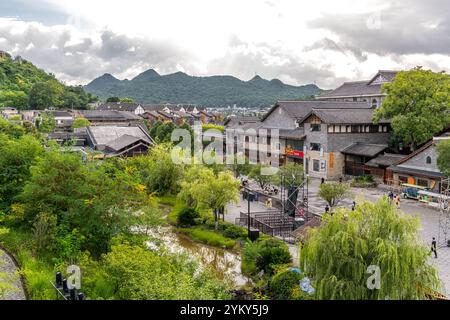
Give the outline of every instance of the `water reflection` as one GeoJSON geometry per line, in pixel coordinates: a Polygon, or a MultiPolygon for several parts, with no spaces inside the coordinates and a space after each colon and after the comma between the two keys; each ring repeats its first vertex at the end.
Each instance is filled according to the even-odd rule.
{"type": "MultiPolygon", "coordinates": [[[[164,228],[158,232],[153,232],[151,236],[161,241],[169,252],[174,253],[186,253],[191,256],[195,257],[198,262],[205,268],[209,268],[215,272],[219,278],[237,287],[244,285],[249,282],[248,278],[242,275],[241,270],[241,257],[236,253],[219,248],[192,241],[184,235],[175,233],[172,228],[168,227],[169,228],[164,228]]],[[[148,244],[151,249],[157,246],[156,242],[150,241],[148,244]]]]}

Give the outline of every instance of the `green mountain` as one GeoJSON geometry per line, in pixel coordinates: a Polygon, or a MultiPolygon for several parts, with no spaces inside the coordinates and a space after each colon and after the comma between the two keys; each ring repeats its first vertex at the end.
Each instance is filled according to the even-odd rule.
{"type": "Polygon", "coordinates": [[[105,99],[112,96],[127,97],[141,103],[151,104],[166,103],[186,103],[207,106],[224,106],[235,105],[249,107],[269,106],[280,100],[287,100],[308,98],[323,91],[314,84],[299,86],[287,85],[277,79],[269,81],[257,76],[249,81],[242,81],[232,76],[219,76],[199,77],[191,76],[181,72],[165,75],[159,75],[155,70],[151,69],[140,74],[131,80],[119,80],[108,73],[94,80],[84,87],[86,91],[105,99]]]}
{"type": "Polygon", "coordinates": [[[37,109],[42,109],[51,107],[62,108],[86,108],[88,103],[94,101],[95,97],[85,92],[81,86],[67,86],[57,80],[53,74],[49,74],[33,65],[32,63],[20,57],[13,57],[4,51],[0,51],[0,107],[14,107],[20,109],[26,109],[30,108],[37,109]]]}

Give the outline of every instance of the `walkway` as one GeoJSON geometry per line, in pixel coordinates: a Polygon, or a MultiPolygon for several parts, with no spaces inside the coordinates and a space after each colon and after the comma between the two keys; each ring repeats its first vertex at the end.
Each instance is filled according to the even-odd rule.
{"type": "Polygon", "coordinates": [[[19,276],[17,273],[17,268],[14,262],[11,257],[7,255],[4,251],[0,249],[0,273],[6,273],[12,276],[13,280],[14,289],[9,290],[3,298],[3,300],[26,300],[25,296],[21,281],[19,276]]]}

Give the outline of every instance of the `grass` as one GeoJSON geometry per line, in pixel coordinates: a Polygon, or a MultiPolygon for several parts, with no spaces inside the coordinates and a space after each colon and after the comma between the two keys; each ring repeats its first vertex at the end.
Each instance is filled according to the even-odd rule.
{"type": "Polygon", "coordinates": [[[26,289],[31,299],[36,300],[51,300],[55,298],[55,292],[49,281],[53,279],[55,274],[53,265],[48,259],[41,257],[37,257],[33,252],[32,248],[33,246],[31,233],[29,232],[18,229],[11,229],[6,233],[0,234],[0,244],[10,253],[14,255],[20,266],[20,273],[25,279],[26,289]]]}
{"type": "Polygon", "coordinates": [[[233,249],[237,243],[234,240],[227,238],[221,234],[214,231],[206,230],[199,226],[189,228],[181,228],[177,229],[177,231],[186,235],[193,240],[209,245],[229,249],[233,249]]]}

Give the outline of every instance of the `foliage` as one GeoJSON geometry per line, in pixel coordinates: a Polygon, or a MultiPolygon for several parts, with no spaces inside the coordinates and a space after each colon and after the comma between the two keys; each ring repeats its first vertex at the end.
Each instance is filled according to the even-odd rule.
{"type": "Polygon", "coordinates": [[[156,121],[150,128],[149,133],[152,138],[157,142],[162,143],[170,143],[171,141],[171,137],[173,130],[177,128],[177,126],[173,123],[169,121],[167,122],[160,121],[156,121]]]}
{"type": "Polygon", "coordinates": [[[253,276],[254,276],[263,270],[265,274],[272,275],[278,266],[291,263],[291,258],[289,250],[285,243],[275,238],[264,238],[252,243],[253,242],[249,242],[245,245],[242,257],[242,273],[253,276]]]}
{"type": "Polygon", "coordinates": [[[278,181],[277,176],[273,174],[266,174],[265,170],[269,171],[269,173],[270,173],[271,167],[267,165],[264,165],[260,163],[253,165],[249,173],[249,177],[257,182],[261,189],[264,189],[264,187],[272,183],[274,183],[278,181]]]}
{"type": "Polygon", "coordinates": [[[213,210],[217,229],[218,217],[218,210],[225,207],[229,202],[238,202],[239,181],[235,179],[230,172],[219,172],[218,174],[214,174],[213,170],[197,165],[193,165],[187,170],[184,181],[181,184],[181,190],[178,196],[189,206],[194,206],[199,209],[209,209],[213,210]]]}
{"type": "MultiPolygon", "coordinates": [[[[113,245],[110,252],[103,257],[98,266],[95,273],[89,272],[84,278],[84,283],[87,288],[87,292],[95,299],[146,300],[167,300],[192,299],[196,300],[211,299],[227,299],[226,287],[207,271],[198,271],[198,265],[186,256],[174,255],[152,252],[146,248],[124,244],[113,245]],[[95,293],[101,293],[103,296],[96,296],[95,293]]],[[[89,265],[82,268],[90,271],[89,265]]]]}
{"type": "Polygon", "coordinates": [[[240,106],[253,107],[269,106],[280,100],[291,100],[318,94],[322,91],[316,86],[311,84],[297,87],[284,84],[278,80],[268,81],[256,76],[253,80],[244,82],[234,77],[227,76],[193,77],[181,72],[163,76],[156,74],[145,77],[149,70],[130,81],[121,81],[111,76],[103,76],[94,80],[84,88],[88,91],[103,98],[114,96],[129,97],[139,102],[148,104],[171,103],[187,103],[208,106],[231,106],[235,104],[240,106]]]}
{"type": "Polygon", "coordinates": [[[295,163],[290,162],[280,168],[278,175],[279,183],[281,186],[281,177],[284,177],[286,186],[287,185],[294,185],[299,186],[303,184],[305,178],[303,165],[295,163]]]}
{"type": "Polygon", "coordinates": [[[404,214],[389,203],[386,197],[375,203],[366,202],[361,204],[353,211],[342,209],[332,216],[326,216],[321,227],[311,230],[308,239],[300,252],[302,269],[313,279],[313,285],[316,290],[316,299],[353,299],[357,300],[376,299],[425,299],[425,290],[430,289],[437,290],[441,287],[436,269],[429,263],[430,249],[422,244],[420,239],[418,219],[404,214]],[[379,266],[381,273],[380,290],[370,290],[367,285],[371,273],[368,273],[368,266],[379,266]]]}
{"type": "Polygon", "coordinates": [[[76,129],[77,128],[84,128],[89,126],[90,125],[90,121],[85,118],[80,117],[75,119],[72,124],[72,128],[76,129]]]}
{"type": "Polygon", "coordinates": [[[7,120],[0,118],[0,135],[5,135],[12,138],[18,138],[25,134],[25,129],[21,126],[13,124],[7,120]]]}
{"type": "Polygon", "coordinates": [[[331,182],[321,184],[319,190],[318,194],[321,198],[327,202],[330,207],[333,207],[338,205],[340,201],[350,196],[350,185],[345,183],[331,182]]]}
{"type": "Polygon", "coordinates": [[[182,229],[178,229],[178,231],[185,234],[193,240],[207,244],[212,246],[224,248],[231,249],[236,246],[236,242],[217,232],[204,229],[200,227],[194,227],[192,228],[182,229]]]}
{"type": "Polygon", "coordinates": [[[195,218],[197,220],[200,216],[199,212],[193,208],[185,207],[179,211],[177,218],[177,225],[185,227],[191,226],[196,224],[195,218]]]}
{"type": "Polygon", "coordinates": [[[277,273],[270,279],[268,287],[270,296],[276,300],[290,300],[299,299],[298,294],[299,282],[305,277],[299,273],[294,271],[290,268],[281,270],[277,273]]]}
{"type": "Polygon", "coordinates": [[[48,133],[53,132],[57,124],[55,119],[51,113],[49,112],[45,112],[37,119],[36,120],[36,126],[39,131],[43,133],[48,133]]]}
{"type": "MultiPolygon", "coordinates": [[[[0,210],[8,210],[13,201],[15,196],[21,192],[26,182],[30,176],[30,168],[35,162],[37,157],[42,154],[44,150],[38,141],[30,135],[24,135],[16,139],[12,138],[0,133],[0,210]]],[[[1,120],[0,123],[0,132],[1,128],[1,120]]]]}
{"type": "Polygon", "coordinates": [[[225,131],[225,127],[221,125],[211,124],[213,123],[209,123],[207,124],[202,124],[202,131],[206,131],[210,129],[212,129],[217,130],[223,133],[225,131]]]}
{"type": "Polygon", "coordinates": [[[20,109],[25,109],[29,108],[38,109],[43,109],[49,107],[66,107],[82,109],[87,108],[87,103],[95,101],[95,97],[90,94],[85,92],[81,86],[76,86],[72,87],[63,85],[53,75],[48,74],[44,71],[37,68],[31,63],[23,59],[17,59],[5,58],[0,60],[0,107],[14,107],[20,109]]]}
{"type": "Polygon", "coordinates": [[[444,141],[440,141],[437,145],[437,151],[438,155],[437,160],[437,164],[441,172],[447,176],[450,176],[450,140],[442,140],[444,141]]]}
{"type": "Polygon", "coordinates": [[[225,237],[233,239],[243,239],[247,238],[248,234],[246,229],[236,225],[229,223],[225,223],[223,228],[224,228],[223,232],[222,232],[225,237]]]}
{"type": "Polygon", "coordinates": [[[159,195],[176,194],[179,189],[179,182],[183,174],[183,167],[174,163],[171,158],[170,148],[165,145],[156,145],[150,149],[147,155],[131,158],[127,160],[124,166],[125,170],[130,171],[136,176],[147,189],[150,192],[154,192],[159,195]]]}
{"type": "Polygon", "coordinates": [[[413,149],[430,139],[436,134],[443,130],[450,122],[450,76],[444,73],[435,73],[418,67],[412,70],[398,73],[392,82],[384,84],[382,89],[387,95],[380,108],[376,109],[374,121],[376,122],[383,118],[392,119],[392,127],[396,136],[402,141],[404,146],[411,146],[413,149]]]}
{"type": "Polygon", "coordinates": [[[64,153],[53,150],[46,153],[31,169],[31,178],[26,184],[22,193],[18,198],[23,208],[23,215],[16,214],[18,220],[30,225],[40,213],[46,213],[55,216],[59,227],[58,237],[61,241],[61,245],[80,245],[80,249],[87,250],[96,256],[107,251],[112,238],[121,232],[128,230],[130,221],[129,217],[131,211],[147,204],[149,200],[145,189],[128,174],[119,170],[110,163],[106,162],[100,165],[95,163],[83,163],[78,154],[64,153]]]}

